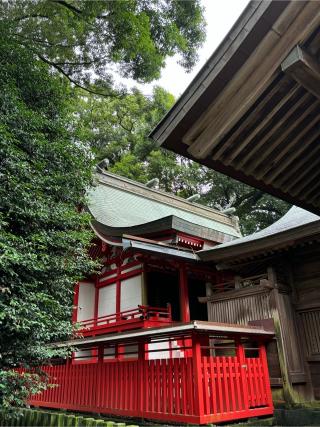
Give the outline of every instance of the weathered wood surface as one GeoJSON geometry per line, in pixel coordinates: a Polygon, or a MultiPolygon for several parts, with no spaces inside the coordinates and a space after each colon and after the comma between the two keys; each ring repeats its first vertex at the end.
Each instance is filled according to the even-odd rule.
{"type": "MultiPolygon", "coordinates": [[[[244,324],[260,319],[274,318],[278,346],[277,350],[269,344],[268,353],[268,359],[271,379],[275,379],[281,376],[286,387],[286,392],[292,400],[312,399],[319,395],[320,377],[320,243],[313,243],[290,250],[286,256],[280,255],[272,259],[272,267],[267,268],[267,262],[264,271],[268,270],[268,283],[274,286],[264,288],[260,285],[239,289],[218,294],[209,295],[208,310],[208,319],[212,321],[229,322],[244,324]]],[[[253,271],[256,260],[239,267],[243,276],[245,270],[253,271]]],[[[241,279],[236,271],[236,263],[234,269],[237,283],[241,283],[241,279]]],[[[273,380],[271,384],[275,385],[277,381],[273,380]]]]}

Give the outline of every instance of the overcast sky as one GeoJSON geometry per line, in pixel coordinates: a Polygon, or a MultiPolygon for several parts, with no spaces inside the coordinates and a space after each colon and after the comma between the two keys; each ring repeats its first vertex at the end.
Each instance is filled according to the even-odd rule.
{"type": "Polygon", "coordinates": [[[199,59],[197,64],[194,68],[191,73],[186,73],[184,69],[178,65],[175,58],[168,58],[166,68],[163,70],[161,78],[150,85],[133,85],[137,86],[147,95],[152,94],[152,86],[158,85],[164,88],[178,98],[186,88],[193,78],[211,55],[226,35],[249,1],[247,0],[202,0],[202,3],[205,8],[205,17],[207,24],[206,34],[207,34],[205,43],[199,53],[199,59]]]}

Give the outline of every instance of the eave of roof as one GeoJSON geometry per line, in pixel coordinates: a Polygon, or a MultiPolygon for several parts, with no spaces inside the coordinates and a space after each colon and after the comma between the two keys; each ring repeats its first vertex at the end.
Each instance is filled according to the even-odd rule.
{"type": "Polygon", "coordinates": [[[316,213],[320,213],[319,184],[320,171],[318,157],[318,147],[320,111],[319,107],[320,85],[319,45],[320,33],[320,11],[317,2],[275,1],[250,3],[225,39],[175,105],[151,134],[152,138],[164,147],[197,161],[209,167],[271,194],[316,213]],[[304,53],[295,58],[300,69],[286,66],[294,50],[304,53]]]}
{"type": "Polygon", "coordinates": [[[149,338],[147,337],[157,338],[169,336],[173,334],[182,334],[189,333],[193,331],[206,332],[229,336],[239,335],[237,336],[257,336],[271,338],[274,336],[274,331],[266,330],[258,326],[251,326],[235,324],[229,324],[212,322],[200,321],[195,320],[189,323],[174,323],[168,326],[155,327],[126,332],[117,333],[85,338],[75,339],[67,341],[50,344],[49,347],[58,348],[73,346],[78,348],[101,344],[108,342],[119,342],[132,341],[141,338],[149,338]]]}
{"type": "Polygon", "coordinates": [[[230,261],[234,259],[238,260],[249,257],[255,257],[266,253],[279,251],[293,247],[302,242],[316,240],[320,239],[320,217],[297,207],[292,207],[287,214],[278,221],[265,229],[247,236],[217,246],[211,249],[196,252],[202,261],[209,261],[218,263],[230,261]]]}
{"type": "Polygon", "coordinates": [[[177,258],[190,261],[199,261],[199,258],[196,253],[189,249],[184,249],[177,247],[161,242],[152,241],[148,239],[140,239],[134,236],[130,236],[125,234],[120,237],[116,238],[114,236],[110,237],[109,235],[104,233],[104,227],[100,224],[95,221],[91,222],[91,226],[95,234],[101,241],[113,246],[119,246],[123,248],[123,250],[130,249],[140,252],[147,252],[151,254],[155,254],[161,257],[170,257],[177,258]]]}
{"type": "Polygon", "coordinates": [[[149,136],[165,147],[175,150],[174,138],[167,139],[172,132],[177,130],[177,123],[192,118],[192,120],[199,118],[203,110],[208,107],[212,100],[227,84],[235,71],[244,63],[251,53],[270,29],[274,20],[278,17],[287,6],[289,1],[273,2],[259,0],[261,1],[250,1],[240,16],[220,44],[197,74],[177,101],[152,131],[149,136]]]}

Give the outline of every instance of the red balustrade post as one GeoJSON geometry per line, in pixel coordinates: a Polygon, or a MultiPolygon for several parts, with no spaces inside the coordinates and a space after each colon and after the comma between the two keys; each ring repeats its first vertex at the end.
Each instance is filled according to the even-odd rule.
{"type": "Polygon", "coordinates": [[[245,350],[243,345],[240,340],[235,340],[236,346],[236,351],[238,362],[239,360],[240,375],[242,390],[243,400],[244,406],[246,410],[249,410],[249,402],[247,376],[247,363],[245,355],[245,350]]]}
{"type": "Polygon", "coordinates": [[[199,336],[195,333],[191,337],[192,343],[193,369],[194,387],[194,407],[195,415],[199,417],[199,422],[200,424],[204,415],[204,406],[203,383],[202,367],[201,352],[201,341],[199,336]]]}
{"type": "Polygon", "coordinates": [[[264,385],[266,393],[268,405],[271,408],[273,408],[273,402],[271,389],[269,375],[268,365],[267,360],[266,349],[265,344],[260,342],[259,345],[259,356],[263,367],[264,381],[264,385]]]}

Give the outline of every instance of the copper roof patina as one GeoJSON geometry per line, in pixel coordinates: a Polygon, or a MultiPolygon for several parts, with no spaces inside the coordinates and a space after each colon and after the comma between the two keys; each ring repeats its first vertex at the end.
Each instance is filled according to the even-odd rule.
{"type": "Polygon", "coordinates": [[[225,242],[240,236],[237,219],[226,215],[218,211],[196,203],[192,203],[180,197],[157,190],[149,188],[144,185],[108,172],[96,174],[96,186],[91,189],[88,194],[88,208],[94,219],[99,225],[101,231],[113,236],[120,236],[124,234],[143,234],[163,230],[174,229],[211,240],[219,242],[225,242]]]}

